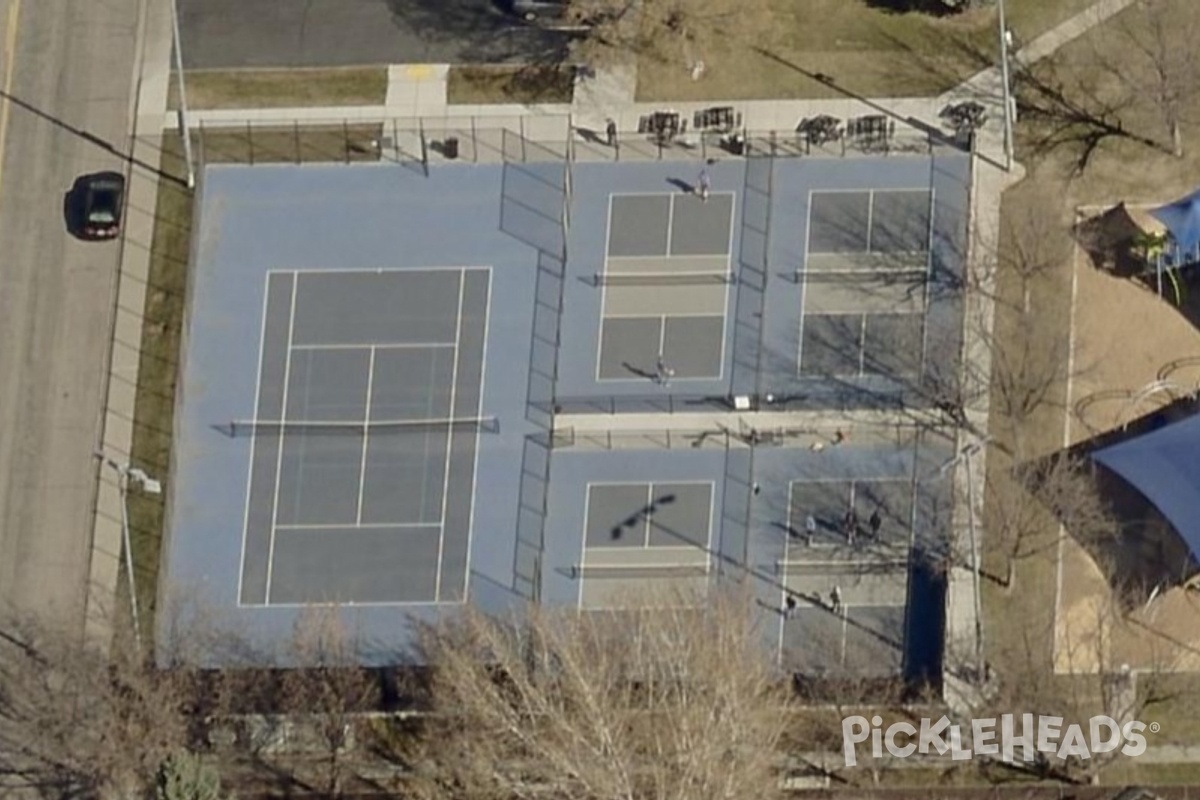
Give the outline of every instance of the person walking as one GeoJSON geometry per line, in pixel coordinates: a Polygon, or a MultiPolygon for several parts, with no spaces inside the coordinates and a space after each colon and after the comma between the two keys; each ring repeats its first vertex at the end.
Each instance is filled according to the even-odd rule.
{"type": "Polygon", "coordinates": [[[617,126],[615,122],[612,118],[609,118],[606,123],[606,129],[607,145],[615,149],[617,137],[617,126]]]}
{"type": "Polygon", "coordinates": [[[832,609],[835,614],[841,615],[843,611],[843,603],[840,585],[835,585],[831,592],[831,605],[832,609]]]}
{"type": "Polygon", "coordinates": [[[817,523],[815,518],[811,513],[807,515],[805,522],[806,542],[807,546],[811,547],[817,528],[817,523]]]}

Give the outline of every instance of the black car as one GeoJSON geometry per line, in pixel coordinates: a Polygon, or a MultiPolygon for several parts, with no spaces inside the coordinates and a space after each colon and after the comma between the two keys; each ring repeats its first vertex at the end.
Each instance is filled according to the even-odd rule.
{"type": "Polygon", "coordinates": [[[85,239],[105,240],[117,237],[121,230],[125,190],[125,176],[115,172],[102,172],[84,176],[77,180],[74,191],[77,212],[76,223],[77,233],[85,239]]]}

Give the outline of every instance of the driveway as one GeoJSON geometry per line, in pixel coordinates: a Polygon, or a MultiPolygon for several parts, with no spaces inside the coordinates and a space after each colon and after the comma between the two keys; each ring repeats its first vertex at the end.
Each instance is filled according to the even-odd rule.
{"type": "Polygon", "coordinates": [[[490,0],[178,0],[186,68],[299,67],[338,66],[397,63],[441,63],[533,61],[549,57],[565,45],[564,36],[532,27],[501,13],[490,0]]]}

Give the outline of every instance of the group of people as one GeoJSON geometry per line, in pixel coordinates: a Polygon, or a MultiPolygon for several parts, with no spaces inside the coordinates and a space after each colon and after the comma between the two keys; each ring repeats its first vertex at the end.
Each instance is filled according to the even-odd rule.
{"type": "MultiPolygon", "coordinates": [[[[842,522],[842,531],[846,537],[847,543],[851,546],[855,545],[860,528],[859,522],[856,511],[852,508],[847,510],[842,522]]],[[[818,523],[815,516],[811,513],[806,516],[805,524],[806,544],[811,547],[818,528],[818,523]]],[[[882,525],[882,518],[880,508],[875,508],[868,520],[868,527],[872,536],[877,538],[882,525]]]]}

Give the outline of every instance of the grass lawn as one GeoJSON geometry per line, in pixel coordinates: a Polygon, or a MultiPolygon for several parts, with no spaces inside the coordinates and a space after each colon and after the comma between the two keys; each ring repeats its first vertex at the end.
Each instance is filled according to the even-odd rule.
{"type": "Polygon", "coordinates": [[[448,75],[447,98],[448,104],[533,104],[570,103],[572,99],[574,78],[573,71],[567,68],[556,68],[493,66],[451,66],[448,75]]]}
{"type": "MultiPolygon", "coordinates": [[[[762,0],[768,10],[762,12],[764,23],[748,43],[744,40],[713,48],[702,55],[708,69],[702,80],[693,82],[682,58],[675,64],[639,63],[638,100],[797,99],[844,97],[847,92],[874,97],[937,95],[991,63],[998,43],[994,12],[987,10],[940,18],[918,13],[897,14],[869,8],[863,0],[762,0]],[[808,76],[818,72],[832,78],[837,90],[808,76]]],[[[1008,26],[1025,42],[1091,4],[1092,0],[1008,0],[1008,26]]]]}
{"type": "MultiPolygon", "coordinates": [[[[381,105],[385,102],[387,90],[387,70],[383,67],[350,67],[340,68],[273,70],[264,69],[187,71],[185,75],[188,106],[197,110],[217,109],[381,105]]],[[[178,108],[178,82],[172,72],[168,97],[168,108],[178,108]]]]}
{"type": "MultiPolygon", "coordinates": [[[[168,486],[171,479],[170,462],[175,393],[184,310],[192,219],[192,194],[175,181],[162,180],[159,185],[145,304],[134,418],[131,461],[168,486]]],[[[164,523],[164,497],[131,490],[129,494],[129,523],[143,639],[152,641],[164,523]]],[[[167,136],[163,138],[162,171],[185,176],[179,139],[167,136]]],[[[122,571],[119,602],[127,603],[128,591],[122,571]]]]}

